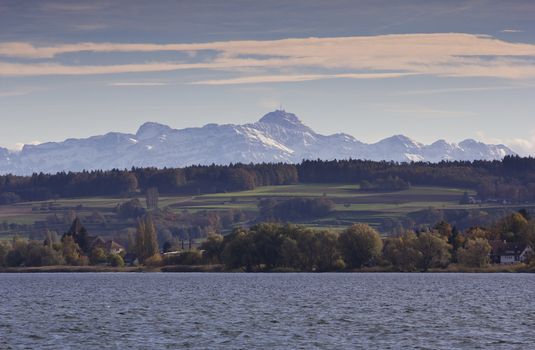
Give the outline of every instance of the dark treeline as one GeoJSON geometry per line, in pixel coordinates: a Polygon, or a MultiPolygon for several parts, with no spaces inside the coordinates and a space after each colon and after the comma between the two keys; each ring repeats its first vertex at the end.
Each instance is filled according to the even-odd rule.
{"type": "Polygon", "coordinates": [[[0,176],[0,204],[8,204],[20,201],[45,200],[56,198],[62,198],[92,196],[123,195],[138,191],[144,192],[150,188],[157,188],[160,194],[194,194],[236,191],[253,189],[258,186],[279,185],[291,184],[298,182],[297,171],[295,165],[281,164],[236,165],[222,166],[193,166],[180,169],[133,168],[129,170],[122,170],[71,172],[61,172],[53,175],[40,173],[29,176],[22,176],[6,175],[0,176]]]}
{"type": "Polygon", "coordinates": [[[261,199],[258,205],[260,213],[260,221],[283,221],[322,217],[328,215],[334,208],[335,204],[332,200],[325,198],[293,198],[285,200],[276,200],[272,198],[261,199]]]}
{"type": "Polygon", "coordinates": [[[233,164],[226,166],[194,166],[173,169],[135,168],[128,170],[120,170],[81,172],[63,172],[55,174],[35,174],[31,176],[22,176],[6,175],[0,176],[0,205],[24,201],[74,197],[108,195],[122,195],[139,191],[144,192],[150,188],[157,188],[161,194],[197,194],[249,190],[259,186],[301,183],[363,183],[370,188],[389,189],[393,188],[402,189],[410,185],[449,186],[476,190],[480,199],[502,199],[516,202],[535,200],[535,159],[509,156],[502,161],[465,161],[430,163],[411,163],[381,162],[361,160],[306,160],[299,164],[233,164]]]}

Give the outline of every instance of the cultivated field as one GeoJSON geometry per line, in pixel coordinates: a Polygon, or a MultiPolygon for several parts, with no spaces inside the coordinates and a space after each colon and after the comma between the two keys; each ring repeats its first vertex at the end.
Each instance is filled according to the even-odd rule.
{"type": "MultiPolygon", "coordinates": [[[[260,187],[254,190],[248,191],[190,196],[161,196],[159,202],[159,207],[177,213],[193,213],[201,211],[216,211],[239,210],[253,214],[257,213],[259,201],[266,198],[282,199],[296,197],[327,197],[336,203],[335,209],[329,216],[304,221],[298,223],[317,228],[342,229],[355,222],[363,222],[377,227],[386,220],[403,218],[408,214],[424,209],[432,208],[448,210],[461,209],[474,209],[485,210],[517,208],[513,205],[509,206],[495,203],[487,203],[475,205],[459,205],[459,201],[465,190],[461,189],[436,187],[413,187],[407,190],[391,192],[362,192],[356,185],[330,184],[299,184],[297,185],[260,187]]],[[[69,217],[74,214],[82,218],[89,230],[111,235],[115,231],[135,227],[135,220],[119,218],[114,208],[131,198],[91,197],[93,198],[62,199],[40,202],[30,202],[4,206],[0,206],[0,236],[5,238],[13,233],[12,224],[19,224],[17,229],[24,235],[36,229],[47,227],[51,227],[60,232],[65,231],[69,225],[69,217]],[[100,220],[95,220],[96,212],[100,220]]],[[[139,197],[143,205],[145,198],[139,197]]]]}

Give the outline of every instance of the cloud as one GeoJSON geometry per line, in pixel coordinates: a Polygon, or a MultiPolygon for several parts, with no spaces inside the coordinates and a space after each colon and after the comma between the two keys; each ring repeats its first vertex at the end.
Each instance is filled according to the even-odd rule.
{"type": "Polygon", "coordinates": [[[81,2],[72,2],[52,2],[44,3],[42,7],[43,10],[51,12],[70,12],[74,13],[87,12],[91,12],[100,10],[105,8],[111,5],[105,2],[97,2],[97,1],[81,3],[81,2]]]}
{"type": "Polygon", "coordinates": [[[528,138],[511,138],[507,139],[493,138],[487,136],[484,131],[480,131],[476,132],[477,137],[484,142],[488,143],[497,144],[504,144],[511,148],[515,152],[522,156],[535,156],[535,130],[532,130],[528,138]]]}
{"type": "Polygon", "coordinates": [[[488,91],[499,90],[505,90],[520,89],[531,88],[535,87],[535,85],[525,84],[520,85],[504,85],[490,86],[468,87],[457,87],[436,89],[414,90],[402,91],[396,94],[399,95],[427,95],[447,93],[466,92],[488,91]]]}
{"type": "Polygon", "coordinates": [[[5,63],[0,63],[0,76],[36,76],[59,75],[85,75],[108,74],[133,73],[146,72],[157,72],[179,70],[183,69],[204,68],[216,68],[217,64],[202,65],[204,64],[191,64],[169,63],[164,62],[158,63],[154,63],[132,64],[114,65],[86,66],[75,66],[56,64],[43,63],[35,64],[5,63]]]}
{"type": "Polygon", "coordinates": [[[26,95],[38,90],[44,90],[41,88],[19,88],[21,89],[16,89],[10,90],[0,91],[0,98],[6,97],[10,97],[26,95]]]}
{"type": "Polygon", "coordinates": [[[147,87],[160,86],[164,86],[169,85],[168,83],[160,82],[116,82],[108,84],[108,86],[123,87],[147,87]]]}
{"type": "Polygon", "coordinates": [[[318,38],[299,38],[261,41],[257,40],[183,44],[119,43],[81,43],[46,46],[39,46],[23,42],[0,43],[0,56],[26,59],[22,62],[0,62],[0,76],[73,75],[109,74],[165,71],[190,69],[223,70],[241,74],[221,81],[212,79],[193,83],[211,85],[298,81],[339,78],[368,79],[403,76],[403,74],[415,74],[445,77],[485,77],[521,80],[535,78],[535,44],[509,42],[488,36],[457,33],[439,33],[435,34],[411,34],[318,38]],[[54,61],[58,55],[76,52],[82,54],[86,52],[101,53],[123,52],[156,53],[166,51],[189,53],[188,61],[132,63],[126,62],[114,65],[66,65],[54,61]],[[196,59],[198,53],[211,52],[210,58],[196,59]],[[45,63],[30,61],[37,59],[53,60],[45,63]],[[250,76],[243,76],[244,69],[253,72],[250,76]],[[273,72],[268,75],[257,73],[266,70],[273,72]]]}
{"type": "Polygon", "coordinates": [[[38,145],[42,143],[42,142],[36,140],[29,143],[16,143],[13,149],[13,150],[17,151],[21,151],[25,145],[38,145]]]}
{"type": "Polygon", "coordinates": [[[13,90],[11,91],[0,91],[0,98],[5,97],[20,96],[25,95],[29,93],[28,91],[18,90],[13,90]]]}
{"type": "Polygon", "coordinates": [[[344,74],[315,74],[293,75],[292,74],[286,75],[273,75],[251,76],[228,79],[198,81],[189,83],[195,85],[224,85],[245,84],[268,83],[298,82],[307,81],[329,79],[347,78],[348,79],[366,79],[389,78],[393,78],[411,75],[413,74],[410,73],[397,72],[399,73],[366,73],[344,74]]]}
{"type": "Polygon", "coordinates": [[[105,29],[109,27],[109,26],[105,24],[94,23],[90,23],[88,24],[74,24],[72,27],[77,30],[84,31],[95,31],[105,29]]]}
{"type": "Polygon", "coordinates": [[[528,139],[519,138],[515,138],[506,141],[506,144],[510,146],[514,151],[521,155],[526,156],[535,156],[535,130],[531,132],[531,137],[528,139]]]}
{"type": "Polygon", "coordinates": [[[515,29],[504,29],[499,32],[506,33],[519,33],[524,32],[523,30],[515,29]]]}

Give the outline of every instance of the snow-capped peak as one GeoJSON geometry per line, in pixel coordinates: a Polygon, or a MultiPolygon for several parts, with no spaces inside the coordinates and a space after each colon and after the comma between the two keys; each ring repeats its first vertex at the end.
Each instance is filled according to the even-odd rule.
{"type": "Polygon", "coordinates": [[[294,129],[301,129],[305,128],[308,129],[295,114],[287,112],[283,110],[277,110],[264,115],[259,121],[259,123],[271,124],[275,124],[285,128],[294,129]]]}
{"type": "Polygon", "coordinates": [[[419,147],[422,145],[421,144],[408,137],[404,135],[395,135],[384,139],[379,142],[380,143],[387,143],[392,144],[403,145],[409,147],[419,147]]]}
{"type": "Polygon", "coordinates": [[[199,128],[173,129],[166,125],[150,122],[143,124],[135,134],[110,133],[83,139],[68,139],[62,142],[51,142],[25,147],[22,152],[12,153],[0,148],[0,173],[9,173],[25,175],[35,172],[54,172],[139,167],[180,167],[196,164],[213,164],[279,162],[295,163],[305,159],[356,159],[435,162],[446,160],[500,159],[514,152],[502,145],[488,145],[472,140],[466,140],[457,145],[441,140],[429,145],[422,144],[402,135],[396,135],[372,144],[365,144],[346,134],[321,135],[304,125],[296,115],[282,110],[276,110],[265,115],[256,123],[241,125],[225,124],[221,125],[211,124],[199,128]]]}
{"type": "Polygon", "coordinates": [[[153,138],[162,134],[173,130],[169,126],[162,124],[154,122],[147,122],[140,126],[140,127],[136,133],[136,140],[144,140],[153,138]]]}

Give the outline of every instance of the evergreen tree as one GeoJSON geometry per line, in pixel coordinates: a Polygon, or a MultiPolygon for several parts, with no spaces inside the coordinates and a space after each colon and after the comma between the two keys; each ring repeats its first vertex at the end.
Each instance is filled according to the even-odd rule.
{"type": "Polygon", "coordinates": [[[90,244],[87,230],[82,224],[80,219],[77,217],[75,217],[68,232],[63,235],[62,240],[63,242],[66,237],[72,237],[74,241],[80,248],[82,252],[89,253],[89,244],[90,244]]]}

